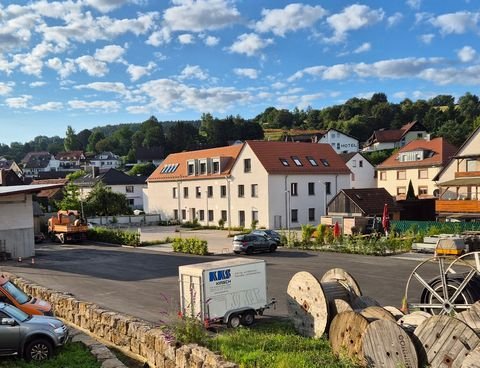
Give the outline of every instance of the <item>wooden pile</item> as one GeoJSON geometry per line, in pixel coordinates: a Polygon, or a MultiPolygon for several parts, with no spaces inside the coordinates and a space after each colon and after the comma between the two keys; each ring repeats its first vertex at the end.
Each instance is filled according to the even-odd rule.
{"type": "Polygon", "coordinates": [[[363,366],[392,368],[401,367],[422,367],[426,365],[431,367],[468,368],[480,368],[480,301],[472,305],[471,309],[461,312],[454,317],[443,315],[433,315],[420,311],[405,314],[396,307],[382,306],[372,298],[363,296],[356,280],[343,269],[336,268],[328,271],[320,280],[308,272],[299,272],[293,276],[289,283],[287,291],[287,304],[290,317],[298,333],[304,336],[318,338],[327,333],[333,350],[336,355],[347,356],[363,366]]]}

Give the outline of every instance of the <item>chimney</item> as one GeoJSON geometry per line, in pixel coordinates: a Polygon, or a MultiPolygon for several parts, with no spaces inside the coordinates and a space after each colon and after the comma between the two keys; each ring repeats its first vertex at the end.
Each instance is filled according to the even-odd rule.
{"type": "Polygon", "coordinates": [[[425,140],[428,141],[432,140],[431,139],[431,135],[432,134],[428,133],[425,135],[425,140]]]}

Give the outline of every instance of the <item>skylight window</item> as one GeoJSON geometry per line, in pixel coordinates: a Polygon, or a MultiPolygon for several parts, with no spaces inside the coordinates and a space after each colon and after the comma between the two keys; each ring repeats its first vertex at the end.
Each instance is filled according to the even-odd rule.
{"type": "Polygon", "coordinates": [[[329,162],[327,162],[329,161],[325,159],[321,159],[322,164],[326,167],[330,166],[329,162]]]}
{"type": "Polygon", "coordinates": [[[283,166],[290,166],[288,160],[284,158],[280,158],[280,160],[283,166]]]}
{"type": "Polygon", "coordinates": [[[318,164],[313,157],[309,156],[306,157],[308,161],[309,161],[312,166],[318,166],[318,164]]]}
{"type": "Polygon", "coordinates": [[[292,159],[296,166],[303,166],[302,162],[300,160],[297,156],[291,156],[292,159]]]}
{"type": "Polygon", "coordinates": [[[162,168],[161,173],[167,174],[168,173],[173,173],[178,168],[179,164],[167,164],[166,166],[162,168]]]}

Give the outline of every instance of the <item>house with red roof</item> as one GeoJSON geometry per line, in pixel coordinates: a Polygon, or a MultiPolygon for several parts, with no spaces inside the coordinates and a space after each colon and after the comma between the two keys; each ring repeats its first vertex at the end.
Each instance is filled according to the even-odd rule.
{"type": "Polygon", "coordinates": [[[330,145],[294,142],[248,141],[242,144],[202,150],[170,154],[146,181],[148,185],[144,192],[145,212],[150,213],[161,214],[163,218],[184,221],[197,221],[203,225],[217,225],[221,219],[227,227],[250,227],[253,222],[258,226],[277,229],[299,227],[303,224],[318,224],[328,202],[339,190],[350,187],[350,171],[343,161],[330,145]]]}
{"type": "Polygon", "coordinates": [[[414,140],[427,138],[428,136],[426,128],[419,121],[414,121],[404,125],[399,129],[385,129],[375,130],[373,133],[365,143],[362,151],[373,151],[400,148],[414,140]]]}
{"type": "Polygon", "coordinates": [[[405,199],[408,190],[409,182],[411,181],[414,189],[415,195],[421,198],[432,198],[438,196],[439,191],[437,186],[433,179],[443,168],[456,152],[456,147],[449,143],[444,138],[440,137],[435,139],[427,140],[421,139],[412,141],[406,145],[387,159],[377,167],[377,187],[386,189],[390,194],[398,199],[405,199]]]}

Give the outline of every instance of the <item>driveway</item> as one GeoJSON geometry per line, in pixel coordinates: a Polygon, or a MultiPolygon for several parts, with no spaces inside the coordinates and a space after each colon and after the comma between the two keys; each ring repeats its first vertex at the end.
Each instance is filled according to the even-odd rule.
{"type": "MultiPolygon", "coordinates": [[[[42,285],[58,290],[71,293],[81,300],[90,301],[107,308],[155,322],[168,319],[177,314],[179,297],[178,280],[178,266],[235,257],[231,254],[222,254],[206,257],[186,255],[143,248],[110,247],[91,244],[73,245],[63,245],[47,243],[39,245],[34,266],[27,262],[8,261],[0,263],[0,270],[11,272],[42,285]]],[[[356,278],[364,294],[374,298],[384,305],[400,306],[406,281],[411,271],[418,264],[418,260],[402,259],[390,257],[376,257],[334,253],[281,249],[275,253],[258,254],[253,257],[267,260],[267,270],[268,296],[277,298],[278,302],[276,310],[267,311],[266,315],[287,316],[286,291],[290,279],[297,271],[308,271],[320,278],[329,269],[335,267],[344,268],[356,278]]],[[[436,271],[430,267],[429,273],[434,276],[436,271]]]]}

